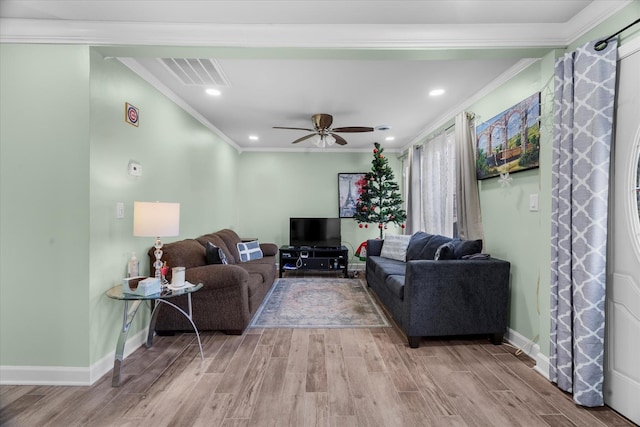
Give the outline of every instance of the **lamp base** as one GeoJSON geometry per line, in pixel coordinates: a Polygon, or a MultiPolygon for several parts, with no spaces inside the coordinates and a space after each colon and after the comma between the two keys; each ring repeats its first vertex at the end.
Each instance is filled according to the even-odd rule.
{"type": "Polygon", "coordinates": [[[161,249],[163,247],[163,243],[161,242],[160,237],[157,237],[154,247],[155,248],[154,255],[156,259],[153,265],[155,272],[155,278],[159,278],[162,284],[162,275],[161,271],[163,264],[161,260],[163,253],[161,249]]]}

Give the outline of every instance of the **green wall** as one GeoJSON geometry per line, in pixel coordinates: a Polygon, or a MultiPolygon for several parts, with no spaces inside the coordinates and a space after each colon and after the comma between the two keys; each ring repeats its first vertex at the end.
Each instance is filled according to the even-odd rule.
{"type": "Polygon", "coordinates": [[[548,326],[550,245],[550,179],[542,179],[550,176],[551,151],[553,118],[552,113],[553,89],[552,84],[554,53],[552,52],[467,109],[476,114],[478,124],[491,118],[540,90],[542,99],[540,168],[511,174],[512,182],[507,186],[502,186],[496,177],[479,181],[483,225],[485,236],[485,251],[496,257],[511,261],[511,285],[509,319],[509,328],[539,344],[544,355],[548,353],[549,330],[548,326]],[[539,194],[539,212],[529,212],[529,198],[531,194],[539,194]]]}
{"type": "MultiPolygon", "coordinates": [[[[150,268],[146,252],[154,239],[132,236],[132,210],[134,200],[180,202],[181,206],[180,237],[162,239],[168,242],[230,227],[242,234],[282,244],[288,241],[288,216],[337,216],[337,172],[368,172],[373,155],[360,153],[246,153],[242,155],[115,59],[105,59],[96,48],[82,47],[1,44],[0,51],[2,104],[1,115],[1,208],[2,252],[1,257],[0,366],[27,366],[89,368],[113,352],[122,320],[123,303],[108,299],[103,293],[125,276],[127,259],[134,250],[141,260],[141,272],[150,268]],[[139,128],[124,121],[125,101],[141,109],[139,128]],[[133,160],[141,164],[142,177],[128,175],[127,164],[133,160]],[[116,220],[116,202],[125,203],[125,218],[116,220]]],[[[376,235],[376,231],[358,229],[353,220],[344,219],[344,241],[349,247],[376,235]]],[[[143,309],[130,330],[130,337],[143,329],[149,317],[143,309]]],[[[390,154],[390,165],[399,169],[400,162],[390,154]]]]}
{"type": "MultiPolygon", "coordinates": [[[[237,172],[239,153],[115,59],[106,59],[93,49],[91,57],[90,251],[90,298],[91,364],[114,350],[122,317],[123,304],[105,297],[103,293],[126,276],[126,264],[134,250],[140,260],[140,272],[149,272],[148,249],[156,239],[133,237],[133,201],[160,201],[181,203],[180,236],[162,239],[165,243],[206,233],[225,227],[237,228],[237,172]],[[139,127],[124,122],[124,114],[126,101],[140,109],[139,127]],[[142,177],[129,176],[127,166],[132,159],[141,165],[142,177]],[[124,202],[125,219],[116,219],[116,202],[124,202]]],[[[143,329],[149,320],[148,310],[141,310],[131,331],[130,336],[143,329]]]]}
{"type": "MultiPolygon", "coordinates": [[[[239,201],[239,220],[241,232],[248,237],[258,237],[263,241],[275,242],[280,245],[289,243],[289,217],[338,217],[338,173],[348,173],[369,172],[372,167],[373,153],[318,151],[302,153],[269,153],[247,152],[242,154],[239,169],[238,191],[243,196],[239,201]]],[[[342,234],[343,244],[349,248],[351,257],[360,243],[369,238],[378,238],[378,228],[360,229],[354,219],[342,219],[342,234]]],[[[385,152],[390,166],[394,171],[396,181],[402,187],[401,163],[396,154],[385,152]]],[[[389,225],[388,233],[401,234],[403,230],[394,225],[389,225]]],[[[371,145],[373,151],[373,139],[371,145]]]]}
{"type": "Polygon", "coordinates": [[[0,235],[0,365],[87,366],[89,359],[88,337],[89,333],[88,314],[89,234],[89,47],[72,46],[2,45],[0,52],[0,235]]]}
{"type": "MultiPolygon", "coordinates": [[[[0,294],[0,366],[91,367],[114,350],[122,315],[122,304],[104,297],[104,292],[123,277],[131,251],[137,252],[144,272],[149,268],[145,252],[153,239],[132,237],[132,208],[134,200],[179,202],[181,206],[181,235],[165,242],[194,236],[225,227],[234,228],[242,235],[282,244],[288,241],[287,217],[337,215],[337,173],[369,171],[372,157],[369,153],[332,152],[298,153],[239,153],[119,62],[103,58],[96,49],[78,46],[0,44],[0,294]],[[134,127],[124,122],[124,102],[140,107],[140,127],[134,127]],[[128,176],[127,165],[131,159],[142,164],[142,177],[128,176]],[[125,204],[125,219],[115,219],[116,202],[125,204]]],[[[542,92],[543,102],[540,168],[513,174],[511,187],[501,187],[495,178],[479,183],[487,252],[512,262],[510,329],[539,343],[542,354],[548,355],[549,317],[551,110],[553,63],[558,52],[552,52],[469,108],[485,121],[538,90],[542,92]],[[528,212],[529,194],[540,194],[540,212],[528,212]]],[[[636,1],[575,44],[612,34],[640,13],[640,2],[636,1]]],[[[343,239],[349,247],[376,236],[378,231],[358,229],[353,219],[343,219],[343,239]]],[[[390,153],[389,162],[401,183],[401,162],[390,153]]],[[[140,316],[130,334],[141,331],[149,317],[140,316]]],[[[624,34],[622,42],[640,34],[637,29],[624,34]]],[[[388,232],[401,232],[393,226],[388,232]]]]}

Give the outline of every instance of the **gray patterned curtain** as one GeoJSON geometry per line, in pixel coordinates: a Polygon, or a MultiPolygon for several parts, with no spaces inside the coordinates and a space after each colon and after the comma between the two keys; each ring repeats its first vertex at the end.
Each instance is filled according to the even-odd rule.
{"type": "Polygon", "coordinates": [[[604,51],[595,51],[592,42],[558,59],[555,65],[554,128],[552,174],[551,334],[550,375],[559,388],[573,394],[574,402],[584,406],[600,406],[604,404],[602,388],[604,367],[605,299],[609,170],[616,82],[617,40],[612,40],[604,51]]]}

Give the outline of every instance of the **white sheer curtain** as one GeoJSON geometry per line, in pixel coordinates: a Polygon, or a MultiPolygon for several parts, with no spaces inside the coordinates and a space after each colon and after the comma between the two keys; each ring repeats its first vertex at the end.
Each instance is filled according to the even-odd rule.
{"type": "Polygon", "coordinates": [[[425,225],[424,230],[431,234],[438,234],[453,237],[454,231],[453,223],[454,218],[455,170],[455,151],[453,134],[449,132],[440,134],[425,143],[424,148],[422,169],[423,175],[423,192],[424,208],[423,212],[425,225]]]}
{"type": "Polygon", "coordinates": [[[407,178],[408,189],[407,194],[407,232],[424,231],[431,234],[439,234],[454,237],[456,176],[455,171],[455,149],[453,132],[443,132],[421,145],[411,148],[408,159],[409,171],[407,178]]]}

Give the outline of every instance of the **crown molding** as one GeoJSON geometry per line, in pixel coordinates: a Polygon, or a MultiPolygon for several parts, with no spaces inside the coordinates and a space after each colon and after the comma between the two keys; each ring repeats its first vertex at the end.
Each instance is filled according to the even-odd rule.
{"type": "Polygon", "coordinates": [[[410,142],[400,149],[401,153],[407,150],[412,146],[423,142],[432,134],[436,133],[448,124],[454,120],[456,115],[464,111],[469,107],[526,69],[540,60],[539,58],[527,58],[519,61],[468,99],[463,103],[456,106],[444,113],[410,142]]]}
{"type": "Polygon", "coordinates": [[[161,93],[167,97],[186,112],[192,116],[207,128],[239,152],[242,152],[241,147],[232,140],[197,111],[195,110],[180,97],[152,74],[134,58],[116,58],[119,61],[135,73],[161,93]]]}
{"type": "Polygon", "coordinates": [[[14,43],[73,44],[137,46],[144,45],[154,46],[265,47],[336,48],[427,48],[431,49],[545,47],[564,47],[593,27],[629,4],[633,0],[596,0],[568,22],[551,24],[528,24],[396,25],[360,24],[356,25],[338,24],[216,24],[84,21],[0,18],[0,42],[14,43]]]}

